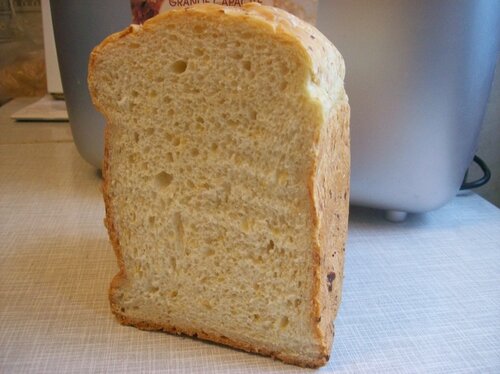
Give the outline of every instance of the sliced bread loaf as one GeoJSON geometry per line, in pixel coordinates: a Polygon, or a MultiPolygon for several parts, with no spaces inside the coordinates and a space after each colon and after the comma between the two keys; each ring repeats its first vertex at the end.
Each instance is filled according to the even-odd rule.
{"type": "Polygon", "coordinates": [[[328,361],[333,337],[333,322],[340,302],[348,211],[349,169],[349,107],[343,84],[344,61],[332,44],[315,28],[282,10],[251,4],[240,9],[206,5],[166,12],[139,26],[133,26],[104,40],[92,53],[89,68],[89,86],[94,104],[106,116],[104,176],[105,221],[120,269],[110,288],[111,309],[121,322],[141,328],[196,336],[303,366],[317,367],[328,361]]]}

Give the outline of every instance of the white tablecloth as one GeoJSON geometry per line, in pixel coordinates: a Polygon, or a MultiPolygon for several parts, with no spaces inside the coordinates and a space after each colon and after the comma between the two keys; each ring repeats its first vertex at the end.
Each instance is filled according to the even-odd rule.
{"type": "MultiPolygon", "coordinates": [[[[67,138],[68,124],[13,124],[5,116],[20,106],[14,102],[0,108],[0,283],[0,373],[136,373],[141,372],[176,373],[280,373],[313,372],[269,359],[194,339],[138,330],[120,325],[110,313],[106,290],[117,267],[102,221],[104,213],[98,173],[79,157],[73,144],[67,138]]],[[[500,373],[500,210],[474,194],[457,197],[445,207],[425,215],[410,215],[406,222],[398,224],[386,222],[380,212],[352,207],[346,262],[343,300],[336,324],[336,336],[330,361],[320,372],[357,373],[500,373]]]]}

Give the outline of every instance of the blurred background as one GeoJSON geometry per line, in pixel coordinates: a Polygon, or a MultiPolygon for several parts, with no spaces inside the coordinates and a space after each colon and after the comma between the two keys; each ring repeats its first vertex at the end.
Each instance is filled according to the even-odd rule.
{"type": "MultiPolygon", "coordinates": [[[[0,106],[12,99],[18,97],[35,96],[42,97],[48,92],[44,49],[44,40],[42,23],[41,0],[0,0],[0,106]]],[[[476,154],[484,160],[492,171],[492,177],[489,183],[484,186],[473,190],[491,202],[500,207],[500,101],[500,64],[497,59],[496,71],[486,112],[483,120],[478,149],[476,154]]],[[[469,171],[469,180],[477,179],[482,173],[477,166],[472,165],[469,171]]]]}

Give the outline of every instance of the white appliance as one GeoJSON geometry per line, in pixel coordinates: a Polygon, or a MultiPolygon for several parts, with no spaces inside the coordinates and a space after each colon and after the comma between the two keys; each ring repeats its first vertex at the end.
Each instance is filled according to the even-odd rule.
{"type": "Polygon", "coordinates": [[[60,74],[56,51],[50,6],[50,0],[41,0],[44,47],[47,83],[47,92],[56,97],[61,97],[63,94],[63,89],[60,74]]]}

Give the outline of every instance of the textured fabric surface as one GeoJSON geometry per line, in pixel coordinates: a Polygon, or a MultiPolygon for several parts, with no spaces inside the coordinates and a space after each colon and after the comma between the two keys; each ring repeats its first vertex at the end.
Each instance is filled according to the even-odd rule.
{"type": "Polygon", "coordinates": [[[73,142],[70,127],[67,122],[37,122],[33,121],[27,122],[17,122],[10,118],[12,114],[41,99],[35,96],[31,98],[19,98],[11,101],[0,107],[0,144],[21,144],[53,142],[73,142]]]}
{"type": "MultiPolygon", "coordinates": [[[[107,299],[108,284],[117,270],[115,259],[102,222],[104,214],[98,173],[78,157],[73,143],[47,142],[35,144],[0,144],[0,373],[149,373],[280,373],[313,372],[225,347],[188,338],[138,330],[118,324],[110,312],[107,299]]],[[[336,334],[331,360],[320,372],[351,373],[500,373],[500,211],[476,195],[457,196],[450,204],[434,212],[409,217],[403,224],[385,222],[380,212],[352,207],[347,251],[343,299],[336,325],[336,334]]]]}

